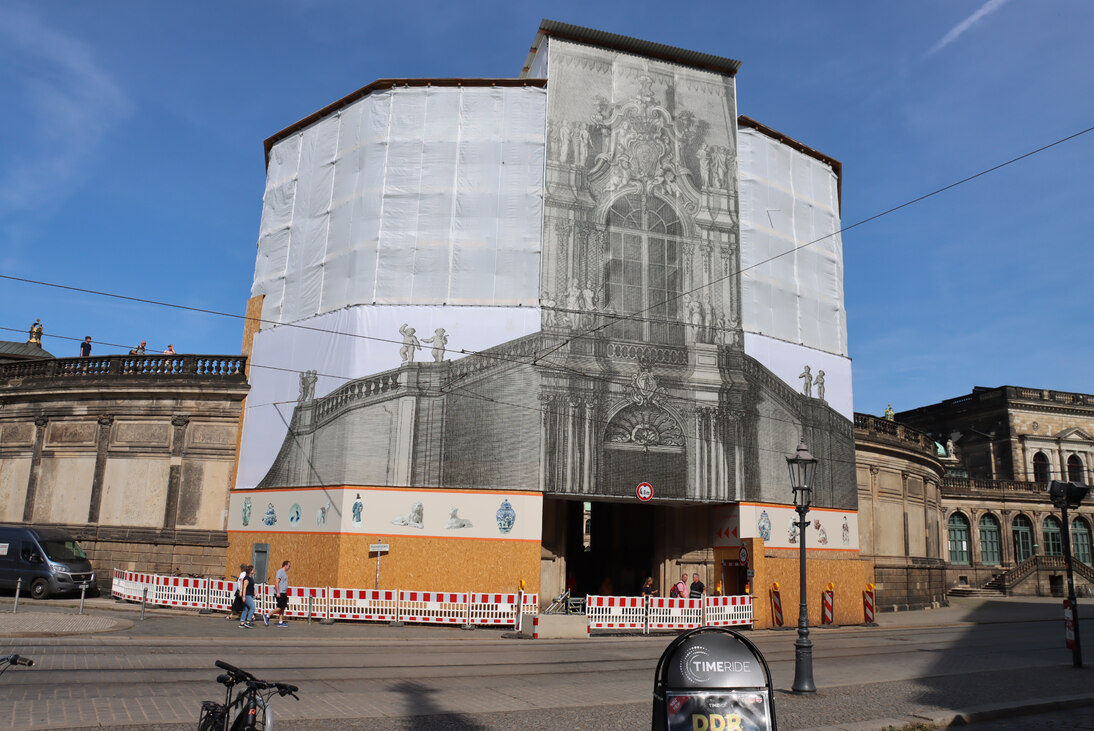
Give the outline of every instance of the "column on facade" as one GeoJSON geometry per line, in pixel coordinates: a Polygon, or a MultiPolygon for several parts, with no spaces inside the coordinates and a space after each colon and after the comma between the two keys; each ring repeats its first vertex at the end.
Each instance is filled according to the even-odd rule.
{"type": "Polygon", "coordinates": [[[582,491],[586,493],[592,492],[593,488],[593,416],[594,410],[592,401],[584,401],[584,447],[583,464],[584,472],[582,484],[582,491]]]}
{"type": "Polygon", "coordinates": [[[549,458],[548,445],[549,423],[549,402],[545,401],[541,398],[543,402],[541,417],[540,450],[539,479],[539,486],[540,492],[545,492],[547,488],[548,462],[549,458]]]}
{"type": "Polygon", "coordinates": [[[573,400],[567,401],[566,424],[567,447],[566,452],[566,492],[575,492],[578,478],[577,411],[577,402],[573,400]]]}

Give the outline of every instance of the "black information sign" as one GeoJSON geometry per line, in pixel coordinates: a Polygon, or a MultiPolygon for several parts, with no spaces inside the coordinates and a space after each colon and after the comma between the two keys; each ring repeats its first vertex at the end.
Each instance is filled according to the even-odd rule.
{"type": "Polygon", "coordinates": [[[776,727],[770,672],[765,660],[754,644],[738,633],[728,629],[703,627],[686,633],[672,642],[660,658],[655,675],[653,729],[663,731],[775,731],[776,727]]]}

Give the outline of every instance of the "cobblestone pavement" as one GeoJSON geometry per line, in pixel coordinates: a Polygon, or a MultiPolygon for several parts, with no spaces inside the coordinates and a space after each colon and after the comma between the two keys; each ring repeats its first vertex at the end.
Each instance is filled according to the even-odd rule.
{"type": "MultiPolygon", "coordinates": [[[[215,659],[221,658],[264,677],[299,684],[301,701],[277,700],[282,727],[308,729],[631,729],[649,726],[654,665],[671,637],[622,637],[540,642],[505,640],[499,630],[464,632],[452,628],[341,624],[326,626],[297,622],[282,630],[260,625],[250,631],[216,616],[150,610],[144,623],[130,611],[111,611],[110,602],[95,607],[96,615],[129,621],[132,626],[108,633],[80,636],[0,639],[0,653],[18,652],[35,658],[35,668],[15,668],[0,679],[0,728],[25,730],[125,726],[169,730],[194,727],[202,699],[217,698],[215,659]]],[[[1070,668],[1070,653],[1064,650],[1058,602],[1005,602],[1000,605],[965,604],[934,612],[935,627],[918,614],[904,625],[813,631],[816,696],[795,696],[786,692],[794,673],[794,632],[749,632],[771,666],[779,726],[784,729],[901,729],[913,723],[947,723],[962,715],[1008,712],[1009,729],[1043,717],[1020,715],[1030,704],[1094,703],[1094,673],[1070,668]]],[[[51,603],[33,603],[26,616],[76,611],[51,603]]],[[[1062,726],[1032,726],[1028,728],[1086,728],[1068,721],[1062,726]]]]}
{"type": "Polygon", "coordinates": [[[112,616],[65,613],[54,611],[28,610],[17,614],[9,613],[0,613],[0,637],[26,637],[97,633],[129,628],[134,623],[127,619],[112,616]]]}

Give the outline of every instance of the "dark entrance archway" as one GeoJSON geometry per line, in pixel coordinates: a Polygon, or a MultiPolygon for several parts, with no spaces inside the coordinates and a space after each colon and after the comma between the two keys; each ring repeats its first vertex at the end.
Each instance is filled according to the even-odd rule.
{"type": "Polygon", "coordinates": [[[598,501],[585,502],[575,500],[567,502],[566,552],[567,581],[576,597],[592,594],[638,595],[642,584],[647,576],[657,577],[657,558],[655,554],[657,538],[664,530],[662,514],[664,509],[647,504],[598,501]]]}

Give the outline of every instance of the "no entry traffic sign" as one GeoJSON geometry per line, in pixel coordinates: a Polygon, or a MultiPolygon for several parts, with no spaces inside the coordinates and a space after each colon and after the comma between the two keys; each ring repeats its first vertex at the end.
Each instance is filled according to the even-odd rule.
{"type": "Polygon", "coordinates": [[[643,482],[638,485],[636,489],[636,494],[639,500],[645,502],[650,500],[653,495],[653,488],[649,483],[643,482]]]}

